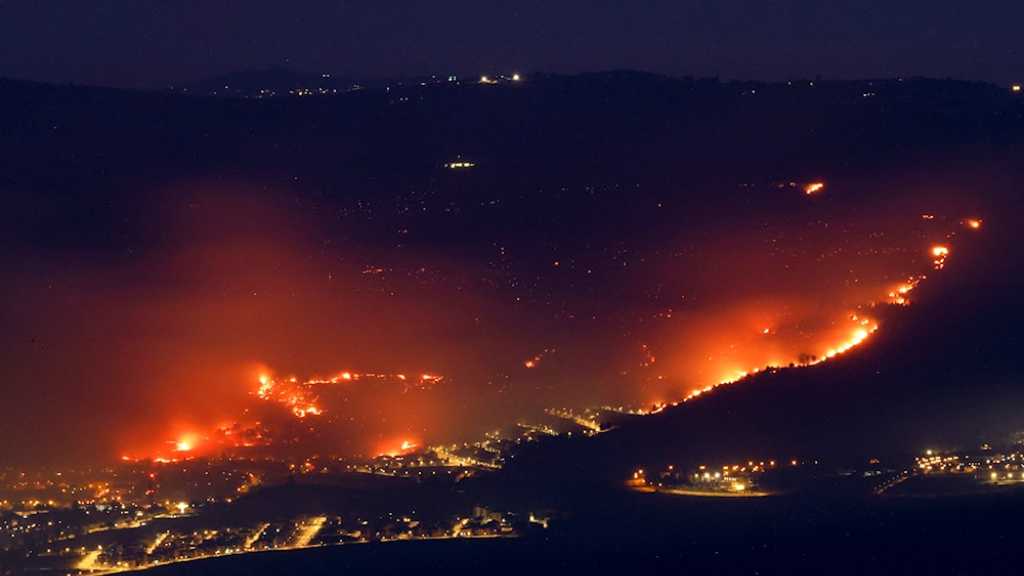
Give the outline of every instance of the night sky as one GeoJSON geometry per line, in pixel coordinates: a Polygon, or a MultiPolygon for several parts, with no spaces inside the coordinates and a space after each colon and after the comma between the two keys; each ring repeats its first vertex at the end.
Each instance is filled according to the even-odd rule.
{"type": "Polygon", "coordinates": [[[504,2],[465,0],[438,2],[352,2],[313,0],[296,4],[262,0],[193,2],[142,0],[129,2],[108,0],[43,2],[0,0],[0,76],[59,82],[141,88],[159,88],[244,69],[284,66],[302,71],[375,76],[522,71],[568,73],[613,69],[638,69],[674,75],[717,76],[728,79],[777,80],[798,77],[884,77],[924,75],[1005,83],[1019,80],[1024,3],[994,0],[978,4],[954,0],[867,0],[848,2],[702,0],[631,2],[573,0],[504,2]]]}

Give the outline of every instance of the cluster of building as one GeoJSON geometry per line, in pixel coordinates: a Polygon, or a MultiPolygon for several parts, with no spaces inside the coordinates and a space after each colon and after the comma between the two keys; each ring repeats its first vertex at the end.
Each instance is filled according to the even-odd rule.
{"type": "MultiPolygon", "coordinates": [[[[332,96],[372,88],[381,88],[389,92],[394,89],[457,85],[485,85],[514,84],[524,82],[524,76],[517,72],[506,74],[502,73],[463,77],[454,74],[418,76],[399,80],[360,82],[333,77],[329,74],[300,77],[296,76],[274,77],[260,81],[248,80],[230,81],[200,90],[212,96],[261,99],[286,97],[332,96]]],[[[191,89],[183,87],[182,92],[191,93],[191,89]]]]}
{"type": "Polygon", "coordinates": [[[168,462],[123,461],[109,468],[77,472],[17,472],[8,470],[0,474],[0,554],[16,563],[19,572],[49,571],[91,573],[141,568],[193,559],[288,548],[417,539],[511,537],[535,525],[546,527],[546,518],[474,509],[471,514],[455,515],[454,510],[426,519],[408,511],[342,516],[325,511],[323,515],[276,519],[268,511],[259,522],[236,524],[212,510],[233,510],[236,500],[264,485],[278,486],[292,484],[316,486],[351,485],[374,491],[371,476],[405,477],[422,482],[455,482],[485,470],[500,468],[512,447],[544,433],[523,427],[521,436],[511,438],[494,431],[479,442],[415,448],[407,452],[357,461],[313,457],[299,461],[205,458],[168,462]]]}
{"type": "Polygon", "coordinates": [[[144,568],[190,560],[262,551],[376,542],[461,538],[517,537],[522,530],[542,521],[476,507],[469,515],[445,521],[428,522],[409,515],[386,514],[372,519],[331,515],[303,516],[288,519],[260,521],[248,524],[214,526],[207,522],[188,521],[184,518],[154,519],[137,525],[130,531],[104,530],[76,539],[70,538],[57,539],[28,553],[20,568],[27,572],[60,570],[65,573],[105,572],[144,568]]]}
{"type": "Polygon", "coordinates": [[[1024,483],[1024,450],[1020,445],[1004,450],[993,450],[990,445],[985,444],[977,451],[951,452],[941,452],[929,449],[915,459],[915,473],[925,475],[966,475],[974,478],[980,482],[994,484],[1003,484],[1024,483]]]}
{"type": "MultiPolygon", "coordinates": [[[[653,472],[639,467],[626,482],[627,486],[644,491],[656,491],[673,492],[697,495],[701,493],[716,493],[741,495],[750,494],[765,494],[760,488],[762,474],[774,470],[779,466],[775,460],[766,461],[748,461],[744,463],[728,464],[719,466],[701,465],[692,470],[680,470],[671,464],[659,471],[653,472]]],[[[792,466],[800,466],[800,461],[793,460],[788,463],[792,466]]]]}

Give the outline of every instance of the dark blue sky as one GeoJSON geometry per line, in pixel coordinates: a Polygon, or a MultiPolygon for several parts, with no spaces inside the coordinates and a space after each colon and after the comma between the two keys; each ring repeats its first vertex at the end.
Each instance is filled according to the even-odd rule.
{"type": "Polygon", "coordinates": [[[729,0],[525,0],[347,1],[105,0],[0,0],[0,75],[42,80],[135,87],[159,87],[242,69],[284,65],[307,71],[383,76],[517,70],[567,72],[630,68],[673,74],[768,80],[821,75],[828,77],[866,77],[919,75],[1005,82],[1019,81],[1024,60],[1024,2],[1005,0],[969,2],[965,0],[769,0],[751,1],[729,0]]]}

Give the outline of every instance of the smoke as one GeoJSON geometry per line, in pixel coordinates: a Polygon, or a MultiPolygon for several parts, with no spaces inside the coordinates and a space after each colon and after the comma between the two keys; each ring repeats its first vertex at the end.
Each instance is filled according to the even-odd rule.
{"type": "Polygon", "coordinates": [[[509,253],[484,239],[474,248],[404,241],[401,222],[384,214],[363,214],[375,234],[352,228],[351,208],[301,191],[218,181],[175,185],[118,214],[133,220],[126,235],[100,249],[71,251],[9,245],[3,260],[12,277],[3,287],[3,336],[4,451],[10,458],[90,461],[173,453],[181,437],[211,444],[217,427],[260,425],[274,441],[286,445],[308,433],[317,452],[373,455],[403,444],[457,441],[538,413],[547,406],[646,405],[679,399],[689,392],[763,366],[805,362],[848,340],[895,283],[928,270],[928,245],[934,239],[949,240],[963,209],[923,204],[920,190],[858,202],[831,200],[835,185],[810,199],[795,189],[771,211],[736,211],[703,222],[664,220],[657,229],[676,232],[623,244],[616,237],[569,254],[536,250],[509,253]],[[425,373],[444,377],[426,390],[371,378],[312,387],[324,413],[296,419],[287,409],[258,401],[259,374],[302,380],[335,377],[343,371],[407,376],[413,381],[425,373]],[[943,214],[938,221],[921,218],[925,210],[943,214]]]}

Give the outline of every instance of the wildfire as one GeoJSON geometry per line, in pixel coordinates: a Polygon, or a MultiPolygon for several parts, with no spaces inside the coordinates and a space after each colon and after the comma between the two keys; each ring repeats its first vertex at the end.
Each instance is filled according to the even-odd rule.
{"type": "MultiPolygon", "coordinates": [[[[406,374],[366,373],[343,371],[330,378],[312,378],[302,382],[294,376],[284,380],[278,380],[267,374],[261,374],[258,378],[259,385],[255,394],[259,399],[280,404],[286,408],[297,418],[302,419],[312,416],[322,416],[325,412],[314,389],[318,386],[355,382],[364,380],[391,381],[408,387],[406,374]]],[[[423,372],[415,385],[422,388],[444,381],[443,376],[423,372]]]]}
{"type": "Polygon", "coordinates": [[[933,257],[933,265],[936,270],[940,270],[944,268],[946,259],[950,252],[949,247],[942,245],[936,245],[931,248],[931,254],[933,257]]]}
{"type": "Polygon", "coordinates": [[[285,406],[298,418],[304,418],[308,415],[320,415],[324,412],[319,408],[317,398],[305,383],[299,384],[296,378],[290,378],[281,382],[266,374],[261,374],[258,379],[259,385],[255,395],[262,400],[276,402],[285,406]]]}
{"type": "MultiPolygon", "coordinates": [[[[738,382],[752,375],[780,370],[785,367],[811,366],[831,360],[867,342],[880,327],[875,315],[858,308],[856,313],[832,318],[838,320],[828,332],[828,339],[805,340],[803,349],[794,349],[788,339],[795,333],[789,320],[768,316],[757,302],[757,315],[744,315],[743,332],[728,343],[714,335],[708,347],[728,346],[736,348],[755,341],[757,355],[712,351],[720,371],[696,381],[698,385],[672,404],[656,403],[647,413],[659,412],[667,406],[689,401],[712,392],[718,387],[738,382]],[[797,361],[789,361],[797,352],[803,352],[797,361]]],[[[342,389],[370,382],[380,382],[424,389],[445,380],[443,375],[401,367],[405,373],[381,373],[356,371],[354,365],[352,370],[344,370],[325,378],[278,377],[270,370],[249,376],[247,387],[252,395],[283,413],[298,419],[313,419],[323,416],[326,410],[320,399],[320,386],[341,385],[342,389]]],[[[164,453],[154,460],[167,462],[181,460],[213,452],[219,446],[238,446],[213,433],[193,428],[191,434],[162,436],[166,443],[159,450],[164,453]]],[[[909,296],[926,277],[918,275],[878,290],[879,302],[904,306],[911,304],[909,296]]],[[[942,270],[951,252],[951,244],[940,243],[928,246],[926,254],[918,245],[919,268],[925,267],[923,257],[927,254],[934,269],[942,270]]],[[[420,445],[412,439],[392,439],[378,449],[380,455],[401,456],[416,451],[420,445]]],[[[555,352],[555,348],[546,348],[521,361],[524,368],[533,369],[550,360],[547,356],[555,352]]],[[[639,344],[643,355],[640,366],[661,368],[666,361],[659,362],[647,344],[639,344]]],[[[815,194],[824,190],[825,182],[811,182],[804,187],[805,194],[815,194]]],[[[974,231],[981,228],[983,220],[966,217],[960,224],[974,231]]],[[[644,378],[663,377],[652,370],[644,372],[644,378]]],[[[800,327],[801,335],[808,330],[809,323],[800,327]]],[[[930,220],[935,216],[926,214],[921,217],[930,220]]],[[[225,437],[235,432],[227,430],[225,437]]],[[[658,389],[659,396],[666,392],[658,389]]]]}
{"type": "Polygon", "coordinates": [[[174,463],[209,454],[219,449],[243,448],[269,445],[269,438],[260,422],[246,422],[231,421],[227,423],[221,423],[204,431],[194,429],[178,434],[176,438],[163,441],[164,448],[155,448],[146,455],[123,453],[119,458],[125,462],[149,461],[162,464],[174,463]]]}
{"type": "Polygon", "coordinates": [[[402,439],[400,443],[388,445],[378,451],[378,456],[383,456],[396,457],[406,455],[414,451],[419,448],[419,444],[411,439],[402,439]]]}
{"type": "Polygon", "coordinates": [[[819,181],[809,183],[804,186],[804,191],[806,195],[811,195],[815,194],[819,192],[825,188],[825,184],[826,183],[819,181]]]}
{"type": "Polygon", "coordinates": [[[824,355],[824,359],[814,362],[809,362],[808,365],[817,363],[844,353],[860,344],[870,336],[877,329],[877,325],[871,325],[870,328],[861,328],[855,329],[847,340],[842,342],[836,346],[827,350],[824,355]]]}
{"type": "MultiPolygon", "coordinates": [[[[805,367],[825,362],[845,353],[865,342],[879,327],[877,321],[851,313],[849,319],[856,324],[848,334],[847,338],[825,349],[820,356],[806,358],[791,365],[805,367]]],[[[673,406],[692,400],[712,391],[719,386],[735,383],[751,375],[764,371],[773,371],[781,367],[770,362],[768,365],[747,370],[738,369],[725,376],[716,383],[691,391],[679,401],[671,404],[673,406]]],[[[888,303],[898,305],[909,305],[910,301],[907,297],[927,276],[919,274],[894,287],[887,293],[888,303]]],[[[950,253],[950,249],[947,245],[938,244],[932,246],[929,251],[934,268],[940,270],[944,268],[945,262],[950,253]]],[[[978,219],[967,219],[963,221],[968,228],[979,229],[983,223],[978,219]]],[[[760,333],[767,336],[772,333],[771,328],[761,328],[760,333]]],[[[812,193],[811,188],[815,183],[807,186],[808,193],[812,193]]],[[[924,219],[933,219],[932,215],[925,214],[924,219]]],[[[647,410],[639,413],[652,413],[647,410]]]]}
{"type": "Polygon", "coordinates": [[[920,282],[927,277],[921,276],[910,278],[905,282],[898,285],[887,293],[889,303],[897,305],[909,305],[910,301],[906,296],[915,289],[920,282]]]}
{"type": "MultiPolygon", "coordinates": [[[[855,324],[846,339],[825,349],[820,356],[812,357],[791,364],[792,366],[803,367],[811,366],[825,362],[847,352],[863,343],[878,329],[878,324],[874,320],[851,313],[849,319],[855,324]]],[[[692,390],[679,401],[669,404],[675,406],[693,400],[722,386],[736,383],[750,376],[763,372],[775,371],[783,367],[778,363],[769,363],[768,365],[752,368],[747,370],[737,369],[728,374],[716,383],[692,390]]],[[[666,406],[660,403],[654,409],[637,412],[646,414],[659,412],[666,406]]]]}

